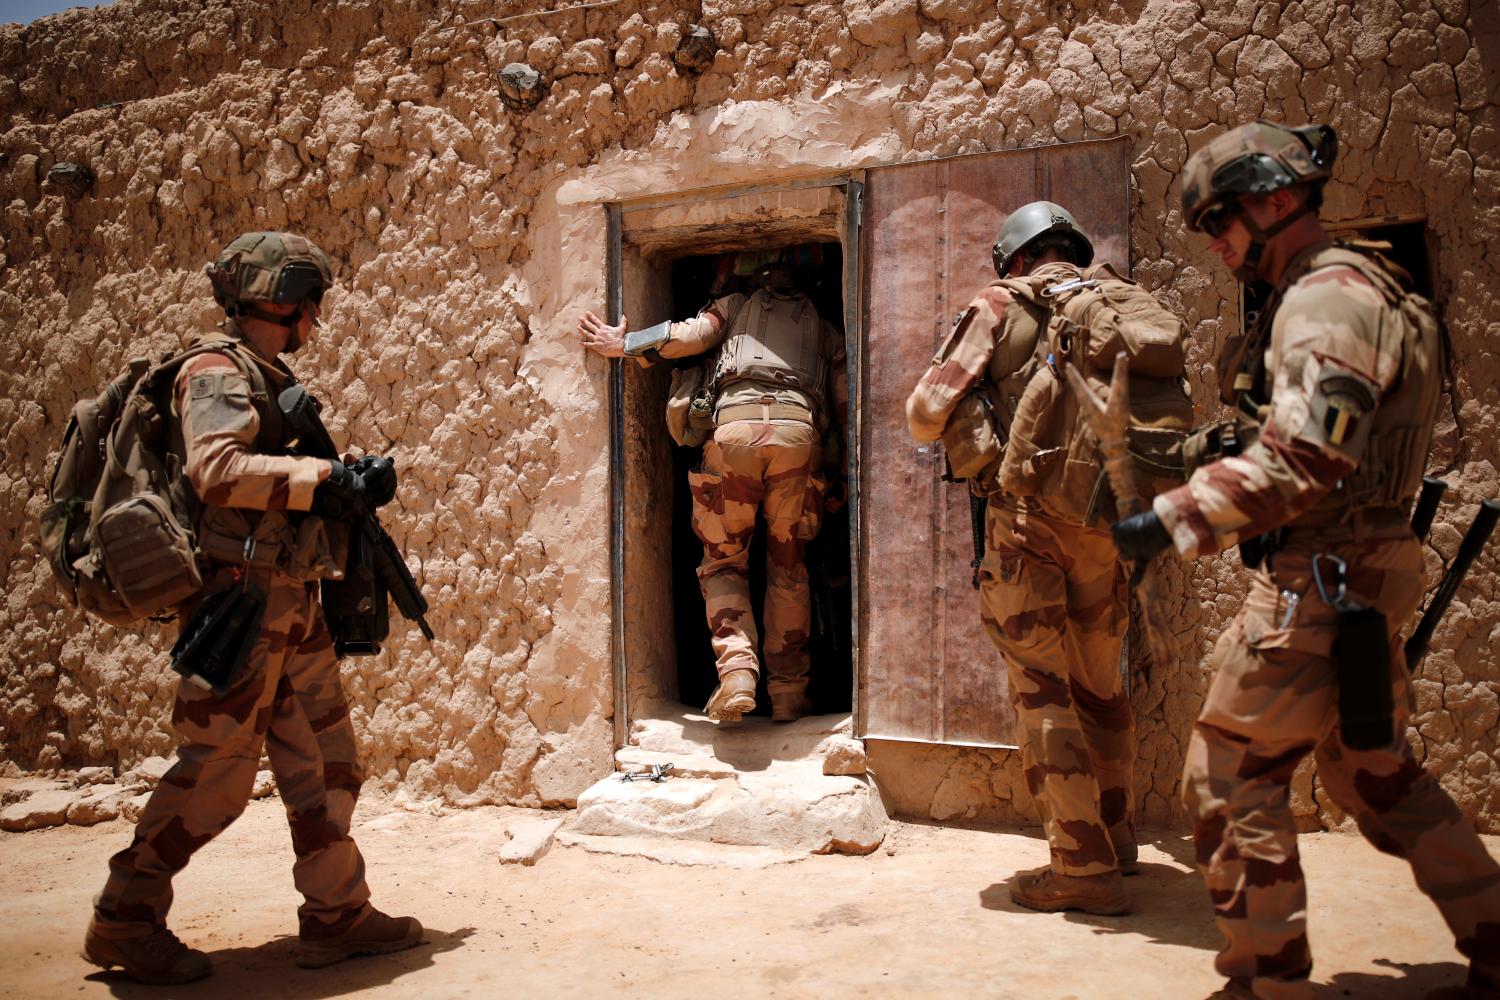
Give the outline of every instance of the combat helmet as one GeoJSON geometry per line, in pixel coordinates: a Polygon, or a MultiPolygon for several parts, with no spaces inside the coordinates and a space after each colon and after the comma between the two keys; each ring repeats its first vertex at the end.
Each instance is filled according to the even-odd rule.
{"type": "Polygon", "coordinates": [[[798,291],[794,267],[790,263],[780,260],[774,260],[758,266],[752,274],[749,283],[753,289],[763,289],[784,295],[792,294],[798,291]]]}
{"type": "MultiPolygon", "coordinates": [[[[283,317],[256,307],[258,303],[296,304],[308,301],[319,304],[325,291],[332,283],[331,265],[325,253],[305,237],[288,232],[254,232],[239,236],[224,248],[205,270],[211,282],[215,299],[231,318],[246,315],[285,326],[294,332],[300,311],[283,317]]],[[[288,348],[295,349],[298,343],[291,343],[288,348]]]]}
{"type": "Polygon", "coordinates": [[[1214,206],[1234,200],[1241,195],[1265,195],[1280,189],[1306,184],[1320,184],[1330,177],[1338,149],[1335,131],[1328,125],[1290,127],[1259,120],[1233,129],[1215,139],[1189,157],[1182,181],[1182,206],[1187,227],[1201,232],[1203,216],[1214,206]]]}
{"type": "Polygon", "coordinates": [[[1092,242],[1069,211],[1056,203],[1048,201],[1035,201],[1022,206],[1010,214],[1002,225],[992,249],[994,267],[998,276],[1005,277],[1016,254],[1033,242],[1050,234],[1055,234],[1054,239],[1069,246],[1074,263],[1084,268],[1092,262],[1094,252],[1092,242]]]}

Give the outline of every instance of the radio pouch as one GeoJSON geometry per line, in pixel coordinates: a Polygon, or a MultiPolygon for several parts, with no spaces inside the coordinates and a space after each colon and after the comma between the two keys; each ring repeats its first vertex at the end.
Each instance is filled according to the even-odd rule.
{"type": "Polygon", "coordinates": [[[265,606],[264,596],[254,586],[238,584],[205,597],[186,624],[171,651],[171,664],[174,670],[190,681],[222,697],[241,674],[259,634],[265,606]]]}
{"type": "Polygon", "coordinates": [[[1378,609],[1347,604],[1339,609],[1332,655],[1337,669],[1339,719],[1344,744],[1354,751],[1366,751],[1387,748],[1394,740],[1394,713],[1389,640],[1386,618],[1378,609]]]}

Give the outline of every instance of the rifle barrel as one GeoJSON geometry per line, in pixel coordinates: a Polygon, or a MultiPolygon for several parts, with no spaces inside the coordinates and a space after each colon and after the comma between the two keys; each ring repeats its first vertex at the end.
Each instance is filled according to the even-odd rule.
{"type": "Polygon", "coordinates": [[[1411,526],[1414,534],[1420,540],[1426,539],[1442,497],[1448,485],[1445,481],[1432,477],[1424,476],[1418,498],[1413,511],[1411,526]]]}
{"type": "Polygon", "coordinates": [[[1484,500],[1474,520],[1465,534],[1458,551],[1430,604],[1404,647],[1408,667],[1413,667],[1425,653],[1433,633],[1473,562],[1482,550],[1500,518],[1500,501],[1484,500]]]}

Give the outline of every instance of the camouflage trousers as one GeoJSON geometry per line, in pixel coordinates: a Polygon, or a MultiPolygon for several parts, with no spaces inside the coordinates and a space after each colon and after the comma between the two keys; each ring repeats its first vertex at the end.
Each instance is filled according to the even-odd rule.
{"type": "Polygon", "coordinates": [[[701,471],[689,475],[693,502],[692,525],[705,550],[698,572],[719,675],[741,667],[759,672],[757,653],[758,638],[749,585],[749,548],[759,510],[767,524],[764,655],[769,693],[773,696],[804,693],[808,683],[809,659],[806,647],[811,627],[809,579],[804,557],[807,543],[815,537],[821,521],[825,481],[819,472],[821,445],[817,431],[807,424],[736,421],[720,426],[703,450],[701,471]]]}
{"type": "Polygon", "coordinates": [[[1075,526],[1036,513],[1014,510],[1004,501],[993,498],[988,510],[986,551],[980,572],[981,615],[988,636],[1004,658],[1021,731],[1022,763],[1029,790],[1043,819],[1053,871],[1071,876],[1100,874],[1117,868],[1117,849],[1134,859],[1133,718],[1119,666],[1127,620],[1127,581],[1109,532],[1075,526]]]}
{"type": "Polygon", "coordinates": [[[1321,548],[1349,561],[1348,594],[1385,614],[1390,636],[1396,723],[1393,745],[1374,751],[1355,751],[1343,744],[1338,726],[1336,668],[1330,656],[1336,629],[1336,610],[1323,602],[1311,578],[1311,549],[1294,545],[1275,553],[1272,569],[1256,573],[1246,603],[1214,649],[1212,682],[1187,751],[1182,797],[1193,819],[1197,857],[1225,943],[1215,967],[1232,981],[1264,998],[1309,998],[1312,960],[1306,930],[1307,899],[1287,790],[1299,762],[1312,751],[1323,788],[1377,849],[1408,860],[1420,888],[1436,903],[1456,938],[1459,950],[1494,975],[1500,972],[1500,869],[1443,788],[1416,761],[1405,736],[1410,686],[1399,631],[1419,605],[1423,587],[1421,546],[1408,534],[1403,538],[1321,548]],[[1285,628],[1288,603],[1282,592],[1301,595],[1285,628]]]}
{"type": "MultiPolygon", "coordinates": [[[[95,905],[100,929],[127,935],[145,925],[162,926],[173,898],[171,881],[195,853],[234,821],[249,801],[263,746],[288,815],[295,857],[293,881],[305,899],[298,912],[301,927],[335,928],[360,916],[369,902],[363,859],[348,832],[363,776],[354,734],[329,635],[318,600],[316,585],[260,570],[249,578],[268,595],[262,628],[243,673],[223,697],[186,680],[180,682],[171,721],[182,741],[175,762],[158,784],[139,819],[131,845],[110,859],[110,876],[95,905]]],[[[227,585],[230,579],[219,573],[209,587],[227,585]]]]}

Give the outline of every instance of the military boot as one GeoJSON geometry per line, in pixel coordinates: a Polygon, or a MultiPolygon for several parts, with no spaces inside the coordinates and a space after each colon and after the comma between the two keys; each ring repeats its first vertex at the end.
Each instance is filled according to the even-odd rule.
{"type": "Polygon", "coordinates": [[[1087,876],[1071,876],[1058,874],[1049,867],[1038,874],[1024,873],[1013,880],[1009,891],[1014,902],[1027,908],[1047,912],[1076,910],[1097,915],[1117,915],[1129,912],[1129,902],[1124,892],[1120,873],[1116,871],[1087,876]]]}
{"type": "Polygon", "coordinates": [[[330,933],[319,932],[314,924],[311,931],[305,926],[299,937],[295,964],[303,968],[316,968],[326,966],[354,956],[385,954],[410,948],[422,942],[423,928],[414,917],[392,917],[372,908],[347,929],[330,933]]]}
{"type": "Polygon", "coordinates": [[[122,968],[127,975],[140,982],[154,985],[181,984],[204,978],[213,972],[212,962],[204,952],[189,948],[165,927],[149,928],[141,932],[114,933],[95,918],[90,921],[84,942],[83,955],[85,960],[106,970],[116,967],[122,968]]]}
{"type": "Polygon", "coordinates": [[[787,692],[771,694],[772,714],[772,721],[777,722],[788,722],[795,721],[810,712],[812,704],[809,698],[802,692],[787,692]]]}
{"type": "Polygon", "coordinates": [[[1119,870],[1122,875],[1127,877],[1137,875],[1139,871],[1138,846],[1134,841],[1127,843],[1113,844],[1119,870]]]}
{"type": "Polygon", "coordinates": [[[744,714],[754,709],[757,679],[756,671],[746,668],[737,668],[722,674],[718,685],[705,708],[705,713],[716,722],[740,722],[744,714]]]}

